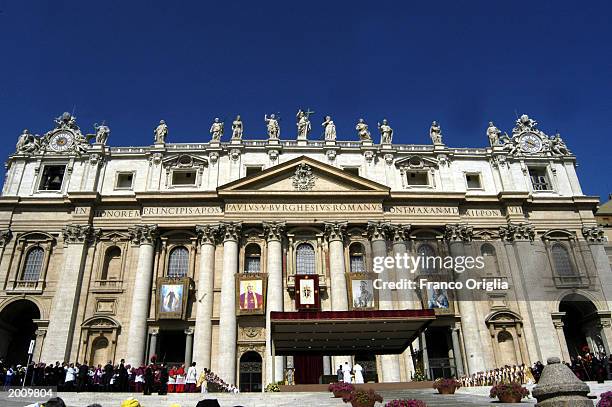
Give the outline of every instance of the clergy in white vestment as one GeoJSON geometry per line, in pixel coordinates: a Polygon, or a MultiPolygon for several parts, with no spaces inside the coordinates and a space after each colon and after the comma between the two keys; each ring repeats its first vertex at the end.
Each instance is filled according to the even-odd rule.
{"type": "Polygon", "coordinates": [[[349,362],[345,362],[342,368],[343,376],[343,381],[346,383],[351,383],[351,368],[348,363],[349,362]]]}
{"type": "Polygon", "coordinates": [[[353,367],[353,371],[355,379],[355,383],[358,384],[363,384],[364,382],[363,374],[362,373],[363,369],[361,365],[358,363],[356,363],[353,367]]]}

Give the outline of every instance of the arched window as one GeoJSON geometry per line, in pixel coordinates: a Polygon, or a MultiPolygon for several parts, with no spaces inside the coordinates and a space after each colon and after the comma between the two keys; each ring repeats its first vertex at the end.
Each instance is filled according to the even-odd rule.
{"type": "Polygon", "coordinates": [[[354,243],[349,246],[350,268],[351,273],[366,273],[365,264],[365,253],[364,246],[360,243],[354,243]]]}
{"type": "Polygon", "coordinates": [[[315,252],[313,246],[307,243],[302,243],[297,246],[296,253],[296,274],[316,274],[315,265],[315,252]]]}
{"type": "Polygon", "coordinates": [[[261,269],[261,249],[259,245],[254,243],[246,245],[245,254],[244,273],[260,273],[261,269]]]}
{"type": "Polygon", "coordinates": [[[562,245],[556,242],[553,246],[551,251],[555,270],[558,276],[571,276],[575,275],[575,271],[571,262],[569,253],[567,249],[562,245]]]}
{"type": "Polygon", "coordinates": [[[481,254],[483,258],[484,262],[484,271],[489,274],[499,274],[499,267],[495,249],[490,243],[486,243],[481,246],[481,254]]]}
{"type": "Polygon", "coordinates": [[[22,280],[27,281],[36,281],[39,279],[42,268],[44,255],[44,250],[39,247],[35,247],[28,251],[26,258],[22,275],[22,280]]]}
{"type": "Polygon", "coordinates": [[[101,275],[101,280],[115,279],[119,279],[121,275],[121,248],[114,246],[107,250],[104,261],[103,269],[101,275]]]}
{"type": "Polygon", "coordinates": [[[417,250],[417,255],[421,258],[419,259],[420,269],[421,273],[434,273],[437,271],[437,267],[436,260],[437,260],[436,253],[433,247],[429,244],[421,244],[417,250]]]}
{"type": "Polygon", "coordinates": [[[184,247],[180,246],[175,248],[171,251],[169,256],[168,271],[168,277],[172,277],[177,278],[186,277],[188,272],[189,256],[189,251],[184,247]]]}

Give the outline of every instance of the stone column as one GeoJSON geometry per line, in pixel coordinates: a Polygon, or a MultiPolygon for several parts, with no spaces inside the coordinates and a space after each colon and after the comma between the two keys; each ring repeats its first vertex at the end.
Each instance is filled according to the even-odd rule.
{"type": "Polygon", "coordinates": [[[450,327],[452,343],[453,353],[456,369],[456,373],[457,377],[464,375],[464,370],[461,350],[458,333],[458,329],[454,328],[455,327],[450,327]]]}
{"type": "Polygon", "coordinates": [[[272,356],[272,348],[271,327],[270,312],[275,311],[283,311],[284,300],[282,266],[282,235],[285,225],[281,222],[263,222],[264,232],[267,242],[267,270],[268,276],[266,308],[266,375],[265,380],[266,384],[283,380],[284,375],[283,356],[272,356]]]}
{"type": "MultiPolygon", "coordinates": [[[[605,238],[603,229],[601,227],[594,226],[590,227],[585,227],[582,229],[582,233],[589,246],[601,285],[605,300],[608,306],[608,310],[612,311],[612,272],[610,262],[604,246],[605,238]]],[[[612,338],[608,338],[607,343],[608,347],[612,348],[612,338]]]]}
{"type": "MultiPolygon", "coordinates": [[[[410,225],[395,224],[397,225],[391,225],[390,234],[392,240],[393,256],[397,259],[403,259],[407,252],[407,246],[406,242],[409,236],[410,225]]],[[[397,306],[396,309],[406,310],[409,309],[420,309],[421,305],[416,294],[415,290],[402,289],[404,290],[398,290],[397,306]]],[[[414,363],[412,359],[412,355],[409,346],[400,357],[400,363],[403,363],[405,371],[405,380],[409,381],[414,374],[414,363]]],[[[414,280],[414,270],[409,270],[403,267],[396,267],[400,264],[396,264],[395,275],[397,281],[404,279],[414,280]]]]}
{"type": "Polygon", "coordinates": [[[564,361],[570,361],[570,356],[568,348],[566,341],[565,334],[563,329],[564,325],[563,318],[567,314],[564,312],[556,312],[551,315],[553,321],[553,325],[555,329],[556,335],[558,339],[561,350],[561,354],[564,361]]]}
{"type": "Polygon", "coordinates": [[[429,369],[429,362],[428,358],[427,347],[426,336],[425,331],[424,331],[420,333],[419,340],[419,345],[421,352],[422,350],[423,369],[423,373],[430,381],[432,378],[429,369]]]}
{"type": "Polygon", "coordinates": [[[194,360],[200,370],[204,368],[211,369],[212,326],[213,302],[214,298],[214,277],[215,251],[219,233],[219,225],[197,225],[196,230],[200,239],[200,257],[198,277],[198,289],[196,295],[196,319],[194,331],[194,343],[193,350],[194,360]]]}
{"type": "Polygon", "coordinates": [[[157,329],[150,331],[150,338],[148,354],[148,360],[144,362],[148,363],[153,355],[156,355],[157,341],[157,339],[159,332],[157,329]]]}
{"type": "MultiPolygon", "coordinates": [[[[185,350],[185,366],[188,367],[191,365],[192,361],[193,349],[194,329],[190,327],[190,328],[185,329],[184,334],[185,332],[186,337],[185,350]]],[[[196,364],[197,366],[197,361],[196,364]]]]}
{"type": "Polygon", "coordinates": [[[227,383],[232,384],[236,384],[236,351],[237,333],[235,276],[238,271],[238,244],[241,231],[241,223],[226,222],[222,224],[223,244],[223,269],[222,274],[220,307],[219,328],[218,356],[219,360],[217,364],[218,370],[217,374],[227,383]]]}
{"type": "MultiPolygon", "coordinates": [[[[482,322],[478,320],[476,309],[473,299],[467,290],[456,290],[461,317],[468,369],[468,374],[486,370],[483,354],[481,336],[478,327],[482,322]]],[[[466,256],[464,243],[471,241],[473,235],[473,231],[472,227],[462,224],[446,225],[445,235],[444,238],[447,242],[449,246],[450,254],[453,258],[466,256]]],[[[454,273],[457,281],[461,281],[465,286],[465,280],[469,277],[467,272],[461,273],[454,273]]]]}
{"type": "Polygon", "coordinates": [[[35,361],[39,363],[42,361],[41,358],[42,351],[44,344],[44,342],[47,331],[46,327],[43,329],[40,328],[35,331],[36,339],[34,353],[31,361],[35,361]]]}
{"type": "MultiPolygon", "coordinates": [[[[368,235],[371,241],[373,257],[387,257],[386,235],[391,232],[391,228],[388,223],[378,222],[368,222],[368,235]]],[[[399,382],[401,379],[400,374],[399,355],[381,355],[381,359],[383,382],[399,382]]],[[[379,290],[379,310],[394,310],[392,292],[390,289],[379,290]]],[[[386,269],[378,276],[384,281],[393,281],[393,269],[386,269]]]]}
{"type": "MultiPolygon", "coordinates": [[[[331,286],[331,301],[332,311],[348,311],[348,298],[346,278],[346,269],[344,253],[344,237],[346,232],[347,222],[330,222],[325,224],[325,235],[329,245],[329,254],[331,286]]],[[[352,365],[351,356],[333,356],[333,372],[339,366],[347,362],[352,365]]]]}
{"type": "Polygon", "coordinates": [[[42,358],[45,361],[69,361],[75,324],[79,298],[87,249],[94,236],[94,231],[91,225],[80,225],[70,224],[63,229],[64,248],[63,263],[49,319],[48,334],[49,340],[45,341],[42,358]]]}
{"type": "Polygon", "coordinates": [[[133,244],[139,245],[139,250],[137,267],[135,275],[130,316],[129,321],[129,329],[127,334],[128,340],[126,363],[135,366],[140,366],[143,362],[146,344],[147,324],[147,320],[149,313],[149,305],[153,272],[154,252],[154,248],[157,237],[157,225],[137,225],[129,229],[133,244]]]}

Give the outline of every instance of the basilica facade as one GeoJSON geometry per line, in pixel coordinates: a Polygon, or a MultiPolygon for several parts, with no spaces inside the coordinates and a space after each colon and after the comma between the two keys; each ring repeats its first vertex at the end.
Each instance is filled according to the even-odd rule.
{"type": "Polygon", "coordinates": [[[509,364],[529,364],[555,355],[565,360],[586,350],[611,353],[612,274],[604,246],[604,235],[593,217],[599,198],[584,195],[575,170],[576,160],[559,135],[549,136],[526,114],[519,118],[511,135],[504,135],[492,123],[483,135],[487,148],[456,148],[445,145],[440,126],[435,121],[430,128],[431,145],[393,144],[393,130],[385,120],[379,127],[381,144],[375,142],[364,120],[357,123],[355,141],[336,141],[334,122],[326,117],[324,140],[309,140],[309,112],[299,112],[296,139],[286,139],[273,115],[266,117],[268,136],[255,141],[243,136],[240,117],[233,122],[231,140],[223,141],[223,123],[215,119],[209,142],[173,143],[165,122],[156,127],[151,146],[113,147],[108,126],[96,126],[95,134],[83,134],[72,114],[61,115],[42,137],[24,131],[9,159],[0,204],[0,356],[12,363],[25,363],[31,343],[34,362],[77,361],[95,365],[123,359],[134,367],[154,358],[169,363],[198,363],[247,392],[283,379],[291,367],[298,383],[314,383],[335,372],[340,362],[361,363],[370,379],[388,382],[412,380],[415,374],[436,377],[476,373],[509,364]],[[323,345],[344,332],[342,317],[321,332],[307,331],[322,321],[297,324],[294,332],[284,332],[271,315],[309,313],[304,297],[316,292],[311,311],[343,316],[342,312],[368,311],[367,320],[350,326],[355,338],[394,311],[432,309],[412,332],[391,330],[376,350],[350,352],[351,340],[334,350],[323,345]],[[506,287],[480,292],[443,290],[375,289],[372,282],[381,276],[389,281],[414,280],[421,276],[503,282],[506,287]],[[484,267],[457,275],[436,263],[410,271],[395,266],[379,274],[373,272],[376,257],[403,256],[481,257],[484,267]],[[384,342],[402,344],[385,355],[384,342]],[[318,353],[307,352],[320,345],[318,353]]]}

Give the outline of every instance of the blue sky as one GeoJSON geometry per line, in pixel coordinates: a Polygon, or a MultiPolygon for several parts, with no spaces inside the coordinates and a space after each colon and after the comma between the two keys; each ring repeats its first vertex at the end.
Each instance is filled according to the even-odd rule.
{"type": "Polygon", "coordinates": [[[612,26],[609,22],[612,6],[609,1],[568,2],[562,1],[311,1],[305,2],[285,1],[164,1],[0,1],[0,130],[2,134],[1,157],[8,157],[22,128],[41,134],[53,127],[53,118],[65,111],[74,111],[83,130],[104,119],[111,128],[110,145],[150,145],[155,124],[163,117],[170,127],[170,142],[207,141],[210,123],[215,116],[229,120],[239,112],[245,124],[245,138],[263,138],[265,132],[264,113],[281,112],[282,138],[295,138],[294,115],[299,106],[315,110],[313,138],[318,136],[323,115],[332,114],[341,139],[356,139],[354,123],[362,115],[372,127],[385,116],[395,130],[396,143],[429,143],[428,130],[432,120],[439,120],[448,146],[486,146],[485,128],[491,119],[504,131],[511,132],[516,114],[527,113],[538,120],[541,129],[550,134],[559,131],[577,157],[584,193],[606,197],[612,190],[610,155],[612,148],[612,26]]]}

